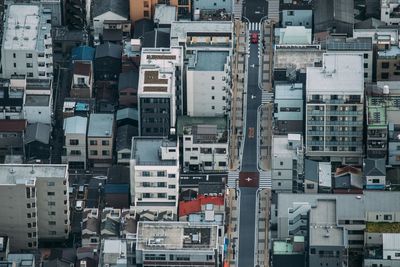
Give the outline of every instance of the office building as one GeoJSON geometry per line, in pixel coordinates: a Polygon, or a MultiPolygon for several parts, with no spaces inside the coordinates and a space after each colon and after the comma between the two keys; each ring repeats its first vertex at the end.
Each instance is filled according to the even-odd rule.
{"type": "Polygon", "coordinates": [[[0,168],[0,209],[2,214],[8,214],[0,219],[0,228],[2,232],[7,233],[10,244],[10,250],[29,249],[37,249],[39,240],[48,241],[62,241],[68,238],[70,227],[69,213],[68,180],[68,165],[56,165],[2,164],[0,168]]]}
{"type": "Polygon", "coordinates": [[[137,212],[147,211],[163,212],[167,212],[171,218],[176,218],[178,202],[179,198],[178,194],[179,188],[179,146],[177,142],[162,138],[150,137],[134,137],[132,141],[132,148],[130,165],[131,193],[131,202],[137,212]]]}
{"type": "Polygon", "coordinates": [[[322,67],[311,67],[307,68],[306,102],[306,138],[305,143],[307,156],[319,160],[327,159],[333,162],[340,162],[344,164],[353,163],[361,163],[363,151],[362,139],[363,131],[364,78],[363,56],[359,54],[348,54],[329,53],[324,54],[322,67]]]}
{"type": "Polygon", "coordinates": [[[228,148],[227,133],[226,129],[221,130],[217,128],[217,125],[197,125],[184,128],[183,141],[183,167],[188,170],[205,172],[222,171],[228,171],[228,148]]]}
{"type": "Polygon", "coordinates": [[[136,259],[138,264],[142,264],[143,267],[147,267],[154,266],[155,264],[193,266],[222,266],[221,255],[221,237],[219,234],[220,227],[216,225],[199,224],[187,222],[146,222],[142,221],[138,223],[137,237],[140,241],[136,243],[136,259]]]}
{"type": "Polygon", "coordinates": [[[47,10],[37,5],[10,5],[7,10],[5,16],[4,30],[1,51],[2,56],[1,61],[2,72],[1,74],[3,78],[10,78],[14,75],[24,75],[29,78],[51,79],[53,72],[53,58],[51,30],[51,13],[47,13],[47,10]]]}
{"type": "Polygon", "coordinates": [[[175,134],[177,114],[182,114],[182,77],[181,73],[182,59],[182,49],[178,47],[170,48],[146,48],[142,50],[140,70],[139,74],[138,93],[139,127],[139,135],[144,136],[166,136],[175,134]]]}

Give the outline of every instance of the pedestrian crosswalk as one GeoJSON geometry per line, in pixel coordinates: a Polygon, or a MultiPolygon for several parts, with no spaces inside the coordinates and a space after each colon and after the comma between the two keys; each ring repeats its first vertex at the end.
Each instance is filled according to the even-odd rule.
{"type": "Polygon", "coordinates": [[[264,104],[269,103],[273,101],[273,94],[272,92],[268,92],[264,90],[263,89],[262,94],[261,103],[264,104]]]}
{"type": "Polygon", "coordinates": [[[228,188],[235,188],[237,182],[236,182],[239,178],[239,171],[230,171],[228,174],[228,183],[227,181],[228,188]]]}
{"type": "Polygon", "coordinates": [[[261,171],[259,175],[259,188],[263,189],[267,188],[270,189],[272,188],[271,171],[261,171]]]}
{"type": "Polygon", "coordinates": [[[250,31],[260,31],[260,23],[255,22],[252,22],[248,23],[249,32],[250,31]]]}

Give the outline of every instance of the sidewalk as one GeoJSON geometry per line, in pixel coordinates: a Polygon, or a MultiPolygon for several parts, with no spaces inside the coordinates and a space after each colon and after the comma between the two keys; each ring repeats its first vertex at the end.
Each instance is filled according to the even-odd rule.
{"type": "Polygon", "coordinates": [[[236,265],[237,256],[236,252],[238,251],[238,222],[239,213],[238,208],[238,202],[235,198],[236,189],[227,189],[229,192],[226,200],[227,202],[227,226],[228,224],[227,232],[227,236],[229,240],[228,253],[226,259],[230,267],[235,267],[236,265]]]}
{"type": "Polygon", "coordinates": [[[234,52],[232,67],[232,80],[231,111],[230,136],[229,145],[230,143],[229,152],[230,157],[229,170],[238,170],[240,166],[240,144],[243,139],[243,93],[245,86],[245,60],[247,47],[246,38],[246,27],[245,23],[239,21],[235,21],[234,26],[236,50],[234,52]]]}
{"type": "Polygon", "coordinates": [[[269,91],[267,92],[272,92],[272,82],[273,60],[273,24],[266,20],[267,21],[263,21],[262,30],[263,30],[262,49],[262,62],[261,66],[262,72],[262,79],[261,84],[263,89],[269,91]]]}
{"type": "Polygon", "coordinates": [[[269,267],[269,235],[270,207],[271,191],[268,189],[264,189],[259,192],[258,207],[259,208],[258,213],[257,232],[258,236],[256,238],[257,242],[256,243],[256,253],[257,253],[255,265],[262,267],[269,267]]]}

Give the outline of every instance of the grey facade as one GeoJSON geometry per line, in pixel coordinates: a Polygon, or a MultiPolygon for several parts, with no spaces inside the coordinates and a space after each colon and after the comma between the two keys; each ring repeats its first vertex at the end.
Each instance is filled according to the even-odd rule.
{"type": "Polygon", "coordinates": [[[283,4],[280,9],[282,10],[281,23],[282,27],[291,26],[303,26],[307,28],[312,28],[313,22],[313,11],[311,5],[305,4],[306,3],[302,3],[300,4],[283,4]]]}
{"type": "Polygon", "coordinates": [[[171,101],[169,97],[140,97],[139,103],[140,123],[140,132],[141,136],[168,136],[170,127],[171,113],[170,114],[171,106],[171,101]]]}
{"type": "Polygon", "coordinates": [[[194,14],[196,9],[201,10],[224,10],[229,13],[232,11],[232,1],[222,0],[211,0],[213,1],[207,0],[196,0],[192,1],[192,14],[194,14]]]}

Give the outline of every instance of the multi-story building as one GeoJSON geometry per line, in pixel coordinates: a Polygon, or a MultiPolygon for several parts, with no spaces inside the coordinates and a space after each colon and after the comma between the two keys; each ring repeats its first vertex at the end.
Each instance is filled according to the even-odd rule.
{"type": "Polygon", "coordinates": [[[341,53],[339,54],[349,53],[350,54],[359,53],[363,55],[364,61],[364,82],[372,82],[373,74],[373,49],[372,38],[368,37],[350,38],[340,37],[328,38],[326,45],[326,48],[329,53],[341,53]]]}
{"type": "Polygon", "coordinates": [[[381,224],[380,228],[375,226],[370,228],[370,230],[374,230],[374,233],[368,233],[368,240],[366,240],[366,252],[364,258],[363,266],[368,267],[381,266],[396,267],[400,262],[400,251],[399,247],[400,239],[400,232],[392,230],[388,224],[381,224]],[[391,231],[387,233],[383,231],[391,231]],[[369,241],[373,240],[373,242],[369,241]]]}
{"type": "Polygon", "coordinates": [[[286,136],[281,136],[277,135],[273,137],[272,142],[272,189],[276,192],[296,192],[301,189],[304,161],[304,157],[302,136],[299,134],[289,134],[286,136]]]}
{"type": "Polygon", "coordinates": [[[167,211],[172,218],[176,218],[178,202],[179,198],[178,194],[179,188],[179,146],[177,142],[162,138],[142,137],[134,137],[132,141],[132,148],[130,165],[131,193],[131,202],[137,212],[148,210],[150,211],[163,212],[167,211]]]}
{"type": "Polygon", "coordinates": [[[376,77],[377,81],[400,81],[400,66],[398,66],[400,62],[400,48],[396,45],[391,46],[389,42],[381,45],[380,47],[378,42],[378,49],[376,63],[376,77]]]}
{"type": "Polygon", "coordinates": [[[94,113],[90,115],[87,137],[87,142],[88,158],[90,166],[108,166],[112,163],[113,157],[114,133],[115,129],[114,116],[113,114],[96,114],[94,113]]]}
{"type": "Polygon", "coordinates": [[[307,28],[312,28],[313,22],[313,15],[312,6],[309,2],[305,1],[297,1],[289,0],[281,4],[280,9],[282,13],[281,22],[281,27],[292,26],[304,26],[307,28]]]}
{"type": "Polygon", "coordinates": [[[10,250],[29,249],[37,249],[39,240],[63,240],[68,238],[70,228],[69,213],[68,180],[68,165],[55,165],[5,164],[0,166],[0,209],[2,214],[7,214],[7,216],[2,216],[0,223],[1,234],[7,234],[10,242],[10,250]]]}
{"type": "Polygon", "coordinates": [[[327,159],[333,162],[350,163],[361,163],[363,151],[362,141],[363,131],[364,76],[363,61],[363,56],[359,54],[350,54],[328,53],[324,54],[322,67],[311,67],[307,68],[306,102],[306,138],[305,143],[307,156],[316,159],[327,159]]]}
{"type": "Polygon", "coordinates": [[[4,78],[10,78],[14,75],[24,75],[29,78],[33,78],[48,79],[52,77],[53,73],[52,43],[51,30],[51,13],[44,8],[37,5],[12,5],[7,8],[5,18],[4,31],[1,49],[1,65],[2,69],[1,76],[4,78]]]}
{"type": "Polygon", "coordinates": [[[75,61],[73,64],[72,76],[72,80],[70,94],[71,97],[82,98],[90,98],[93,96],[92,87],[93,89],[94,75],[93,66],[92,61],[75,61]]]}
{"type": "Polygon", "coordinates": [[[208,1],[202,0],[198,0],[200,1],[193,1],[192,4],[192,14],[196,15],[196,10],[203,11],[219,11],[224,10],[224,12],[230,13],[232,12],[232,8],[233,6],[231,1],[221,0],[208,1]]]}
{"type": "Polygon", "coordinates": [[[187,170],[210,172],[215,171],[228,171],[228,148],[227,133],[226,129],[221,130],[217,128],[217,125],[196,125],[184,129],[183,140],[183,167],[187,170]]]}
{"type": "Polygon", "coordinates": [[[390,0],[381,0],[380,7],[380,19],[388,25],[399,25],[400,21],[400,4],[398,1],[390,0]]]}
{"type": "Polygon", "coordinates": [[[62,158],[63,163],[68,163],[70,169],[86,169],[87,153],[87,146],[86,141],[87,135],[88,119],[85,117],[78,116],[69,117],[64,120],[64,127],[63,125],[64,133],[64,154],[62,158]]]}
{"type": "Polygon", "coordinates": [[[24,140],[25,132],[27,125],[27,120],[0,120],[0,157],[4,157],[7,155],[24,155],[24,140]]]}
{"type": "Polygon", "coordinates": [[[179,19],[183,18],[190,19],[191,15],[191,0],[171,0],[167,2],[162,0],[130,0],[130,19],[134,22],[143,19],[150,19],[154,16],[155,10],[155,6],[158,4],[164,4],[168,3],[173,6],[177,7],[177,16],[179,19]]]}
{"type": "Polygon", "coordinates": [[[353,30],[354,22],[354,14],[353,16],[354,3],[353,1],[341,0],[318,0],[313,2],[314,17],[314,31],[317,33],[321,32],[342,33],[349,34],[347,35],[351,36],[353,30]]]}
{"type": "Polygon", "coordinates": [[[179,46],[183,47],[185,59],[186,79],[184,86],[184,95],[183,110],[184,114],[191,116],[209,116],[207,117],[222,116],[229,113],[230,105],[231,71],[230,66],[233,44],[233,23],[229,21],[220,21],[216,22],[204,21],[194,21],[188,22],[180,21],[172,22],[171,31],[171,46],[179,46]],[[214,64],[208,64],[211,60],[214,64]]]}
{"type": "Polygon", "coordinates": [[[366,108],[367,108],[366,116],[367,128],[367,147],[366,145],[367,156],[371,158],[386,158],[388,149],[388,124],[386,112],[386,103],[385,98],[377,96],[367,96],[366,108]]]}
{"type": "Polygon", "coordinates": [[[92,7],[93,25],[94,35],[95,39],[103,35],[103,31],[110,22],[120,24],[119,21],[123,24],[124,21],[127,22],[129,17],[129,5],[128,1],[124,0],[97,0],[92,2],[92,7]]]}
{"type": "Polygon", "coordinates": [[[182,77],[180,68],[182,65],[182,48],[176,47],[166,49],[164,48],[147,48],[142,50],[140,70],[139,74],[138,93],[139,129],[140,136],[167,136],[170,134],[175,134],[176,124],[176,118],[177,114],[182,114],[182,77]]]}
{"type": "Polygon", "coordinates": [[[140,241],[136,243],[136,261],[144,267],[154,266],[156,264],[162,265],[185,266],[222,266],[221,244],[220,227],[214,224],[209,225],[205,224],[200,224],[185,222],[146,222],[142,221],[138,223],[137,238],[140,241]]]}
{"type": "Polygon", "coordinates": [[[274,131],[280,134],[295,133],[303,133],[304,128],[303,123],[304,109],[303,96],[304,92],[303,88],[303,84],[299,83],[275,83],[274,113],[275,127],[274,131]]]}

